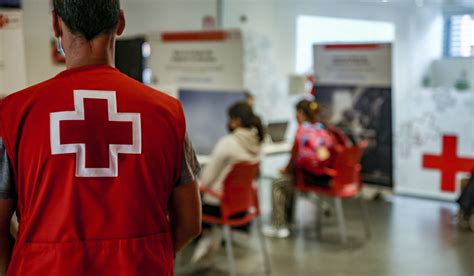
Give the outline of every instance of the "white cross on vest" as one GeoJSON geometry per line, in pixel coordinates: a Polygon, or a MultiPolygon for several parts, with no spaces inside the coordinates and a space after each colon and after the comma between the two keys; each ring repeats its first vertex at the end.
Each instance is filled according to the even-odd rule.
{"type": "Polygon", "coordinates": [[[51,153],[55,155],[75,153],[76,157],[76,177],[118,177],[118,154],[141,154],[142,146],[141,118],[139,113],[118,113],[117,108],[116,91],[74,90],[74,102],[75,110],[71,111],[55,112],[50,114],[50,131],[51,153]],[[95,143],[100,139],[98,138],[107,139],[106,150],[108,155],[107,166],[94,167],[86,166],[87,160],[93,160],[88,155],[99,154],[103,152],[88,152],[88,148],[97,148],[95,143]],[[93,118],[90,111],[86,112],[85,104],[85,100],[106,100],[103,110],[92,110],[101,114],[100,120],[94,117],[93,118]],[[120,129],[120,133],[111,137],[107,131],[112,129],[116,132],[120,129]],[[123,142],[128,138],[122,138],[130,136],[130,142],[123,142]],[[60,139],[66,139],[65,143],[60,139]]]}

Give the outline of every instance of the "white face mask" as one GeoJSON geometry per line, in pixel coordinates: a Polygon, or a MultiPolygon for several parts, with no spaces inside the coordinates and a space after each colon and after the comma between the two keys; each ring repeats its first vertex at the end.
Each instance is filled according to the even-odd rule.
{"type": "Polygon", "coordinates": [[[65,53],[64,49],[62,45],[62,41],[60,36],[58,39],[57,37],[56,47],[59,54],[60,54],[64,57],[66,56],[65,53]]]}

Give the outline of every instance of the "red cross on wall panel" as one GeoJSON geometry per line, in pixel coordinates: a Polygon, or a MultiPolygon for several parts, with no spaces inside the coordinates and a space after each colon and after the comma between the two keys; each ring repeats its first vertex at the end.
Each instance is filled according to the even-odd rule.
{"type": "Polygon", "coordinates": [[[456,189],[456,174],[462,172],[469,172],[474,170],[474,158],[459,157],[457,154],[458,137],[445,135],[447,136],[443,136],[443,146],[441,155],[435,155],[427,154],[423,156],[423,169],[439,170],[441,174],[441,192],[455,193],[456,189]]]}

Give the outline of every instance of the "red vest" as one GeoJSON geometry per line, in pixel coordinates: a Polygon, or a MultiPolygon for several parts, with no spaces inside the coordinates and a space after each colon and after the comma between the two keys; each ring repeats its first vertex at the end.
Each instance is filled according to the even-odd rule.
{"type": "Polygon", "coordinates": [[[179,180],[182,162],[185,127],[184,115],[178,101],[128,78],[113,68],[105,66],[89,66],[65,71],[50,80],[7,97],[0,104],[0,132],[7,150],[15,177],[18,196],[17,212],[20,223],[20,229],[8,275],[101,275],[173,275],[173,247],[167,215],[168,202],[175,183],[179,180]]]}

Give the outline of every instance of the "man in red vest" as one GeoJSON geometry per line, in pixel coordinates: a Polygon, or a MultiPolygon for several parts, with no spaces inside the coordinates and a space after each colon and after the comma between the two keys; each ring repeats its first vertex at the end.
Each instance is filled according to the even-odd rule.
{"type": "Polygon", "coordinates": [[[123,32],[125,25],[124,15],[119,6],[119,0],[54,0],[53,23],[54,32],[65,52],[67,69],[52,79],[9,96],[0,103],[0,274],[5,275],[128,275],[173,275],[174,254],[181,249],[200,232],[201,219],[199,194],[195,179],[199,169],[194,152],[185,133],[185,121],[182,109],[178,101],[129,78],[113,68],[115,38],[123,32]],[[10,217],[15,209],[18,216],[20,228],[13,252],[8,242],[10,217]]]}

